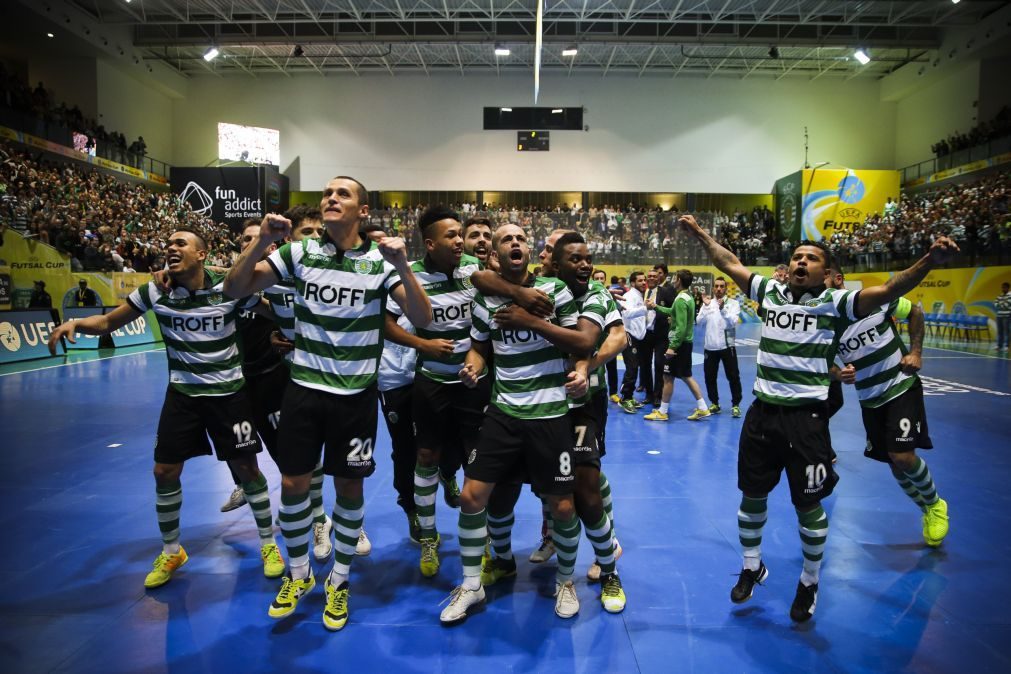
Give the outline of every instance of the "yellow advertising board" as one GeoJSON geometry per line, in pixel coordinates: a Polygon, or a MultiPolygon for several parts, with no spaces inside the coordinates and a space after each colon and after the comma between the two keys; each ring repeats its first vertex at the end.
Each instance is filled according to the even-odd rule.
{"type": "Polygon", "coordinates": [[[134,273],[112,272],[112,286],[116,304],[123,304],[132,292],[152,279],[151,274],[143,273],[134,273]]]}
{"type": "Polygon", "coordinates": [[[800,239],[816,241],[830,238],[835,232],[849,232],[863,223],[868,214],[882,213],[888,197],[897,202],[900,192],[900,175],[899,171],[836,169],[815,168],[802,170],[802,202],[800,239]]]}

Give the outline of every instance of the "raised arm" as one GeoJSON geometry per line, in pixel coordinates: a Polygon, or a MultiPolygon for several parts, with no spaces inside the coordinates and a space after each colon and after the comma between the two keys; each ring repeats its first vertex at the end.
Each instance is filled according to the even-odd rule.
{"type": "Polygon", "coordinates": [[[731,277],[734,281],[743,291],[747,292],[751,273],[734,254],[719,244],[703,229],[698,224],[692,215],[686,214],[679,218],[678,222],[686,232],[695,238],[703,247],[713,264],[722,272],[731,277]]]}
{"type": "Polygon", "coordinates": [[[232,267],[225,279],[223,289],[226,295],[235,298],[243,298],[270,287],[280,280],[276,272],[269,262],[261,259],[275,241],[283,240],[290,232],[291,222],[279,215],[270,213],[266,215],[261,223],[260,231],[232,267]]]}
{"type": "Polygon", "coordinates": [[[406,255],[406,246],[404,240],[398,237],[385,237],[378,242],[379,249],[385,260],[394,266],[400,276],[401,284],[394,288],[391,295],[410,320],[416,327],[423,328],[430,324],[433,318],[432,310],[430,301],[410,267],[406,255]]]}
{"type": "Polygon", "coordinates": [[[76,343],[75,337],[76,331],[89,335],[106,335],[133,321],[143,314],[128,304],[123,304],[107,314],[91,316],[81,319],[64,322],[51,333],[48,344],[51,355],[56,355],[56,346],[60,339],[65,337],[71,344],[76,343]]]}
{"type": "Polygon", "coordinates": [[[956,243],[947,237],[940,237],[933,242],[929,252],[907,269],[897,273],[881,285],[863,289],[859,291],[855,308],[856,317],[865,317],[883,305],[888,304],[913,290],[926,276],[932,269],[949,261],[960,250],[956,243]]]}

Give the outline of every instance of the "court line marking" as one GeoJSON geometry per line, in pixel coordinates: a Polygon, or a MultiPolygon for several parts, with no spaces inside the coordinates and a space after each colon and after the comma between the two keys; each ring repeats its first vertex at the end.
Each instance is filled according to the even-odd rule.
{"type": "Polygon", "coordinates": [[[127,354],[117,354],[86,360],[77,361],[29,369],[18,372],[0,373],[0,377],[31,373],[44,370],[90,363],[117,358],[136,356],[145,354],[160,350],[160,348],[155,348],[127,354]]]}

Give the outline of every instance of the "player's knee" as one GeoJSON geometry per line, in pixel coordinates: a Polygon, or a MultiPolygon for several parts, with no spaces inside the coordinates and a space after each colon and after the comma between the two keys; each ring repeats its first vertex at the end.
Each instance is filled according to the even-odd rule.
{"type": "Polygon", "coordinates": [[[172,464],[156,463],[154,467],[153,472],[156,482],[160,484],[178,481],[181,475],[183,464],[172,464]]]}
{"type": "Polygon", "coordinates": [[[417,461],[419,465],[430,467],[436,465],[439,461],[440,453],[436,450],[419,447],[417,450],[417,461]]]}
{"type": "Polygon", "coordinates": [[[904,452],[902,453],[889,453],[889,458],[893,466],[905,472],[913,469],[916,464],[916,454],[913,452],[904,452]]]}
{"type": "Polygon", "coordinates": [[[552,500],[551,509],[553,518],[560,521],[570,521],[576,514],[574,499],[571,497],[560,497],[552,500]]]}
{"type": "Polygon", "coordinates": [[[294,476],[286,475],[282,475],[281,485],[284,492],[290,494],[300,494],[309,492],[311,481],[311,473],[307,474],[294,476]]]}

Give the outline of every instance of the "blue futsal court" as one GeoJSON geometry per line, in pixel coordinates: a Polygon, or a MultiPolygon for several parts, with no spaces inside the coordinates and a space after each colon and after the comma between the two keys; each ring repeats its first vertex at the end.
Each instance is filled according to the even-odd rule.
{"type": "MultiPolygon", "coordinates": [[[[316,588],[291,618],[275,623],[266,610],[280,583],[263,578],[255,526],[248,507],[224,515],[217,510],[232,488],[226,468],[209,457],[191,461],[183,473],[182,541],[191,559],[167,586],[145,592],[142,582],[160,548],[151,472],[153,438],[167,378],[165,356],[157,350],[56,366],[56,359],[0,375],[2,522],[8,552],[0,609],[0,671],[206,672],[269,671],[369,672],[512,671],[533,672],[1011,672],[1011,587],[1006,576],[1011,560],[1011,446],[1007,433],[1011,399],[1011,363],[988,354],[928,348],[923,361],[928,417],[935,450],[924,452],[942,496],[950,503],[951,533],[938,551],[923,545],[919,513],[882,465],[863,458],[863,431],[854,391],[831,425],[841,481],[826,505],[830,527],[816,616],[809,624],[793,625],[787,615],[802,564],[796,519],[784,481],[772,496],[762,549],[771,577],[747,604],[733,606],[728,597],[740,564],[737,530],[736,448],[741,421],[726,414],[695,423],[682,419],[692,409],[686,388],[677,385],[668,424],[645,422],[611,405],[605,466],[615,497],[616,530],[625,552],[618,565],[629,602],[623,615],[606,615],[584,575],[593,553],[583,537],[577,569],[581,613],[568,622],[553,613],[553,561],[535,567],[525,560],[539,539],[539,504],[528,493],[521,499],[513,536],[520,578],[490,590],[488,608],[454,629],[439,626],[439,605],[460,580],[455,514],[438,499],[443,565],[437,577],[424,580],[392,487],[388,437],[380,422],[379,469],[366,483],[366,529],[375,546],[371,556],[353,561],[350,624],[339,634],[322,627],[323,590],[316,588]]],[[[741,329],[741,370],[747,392],[755,372],[755,326],[741,329]]],[[[280,479],[266,452],[261,459],[277,507],[280,479]]],[[[727,383],[721,378],[721,401],[729,408],[727,383]]],[[[333,507],[333,487],[327,483],[327,508],[333,507]]]]}

